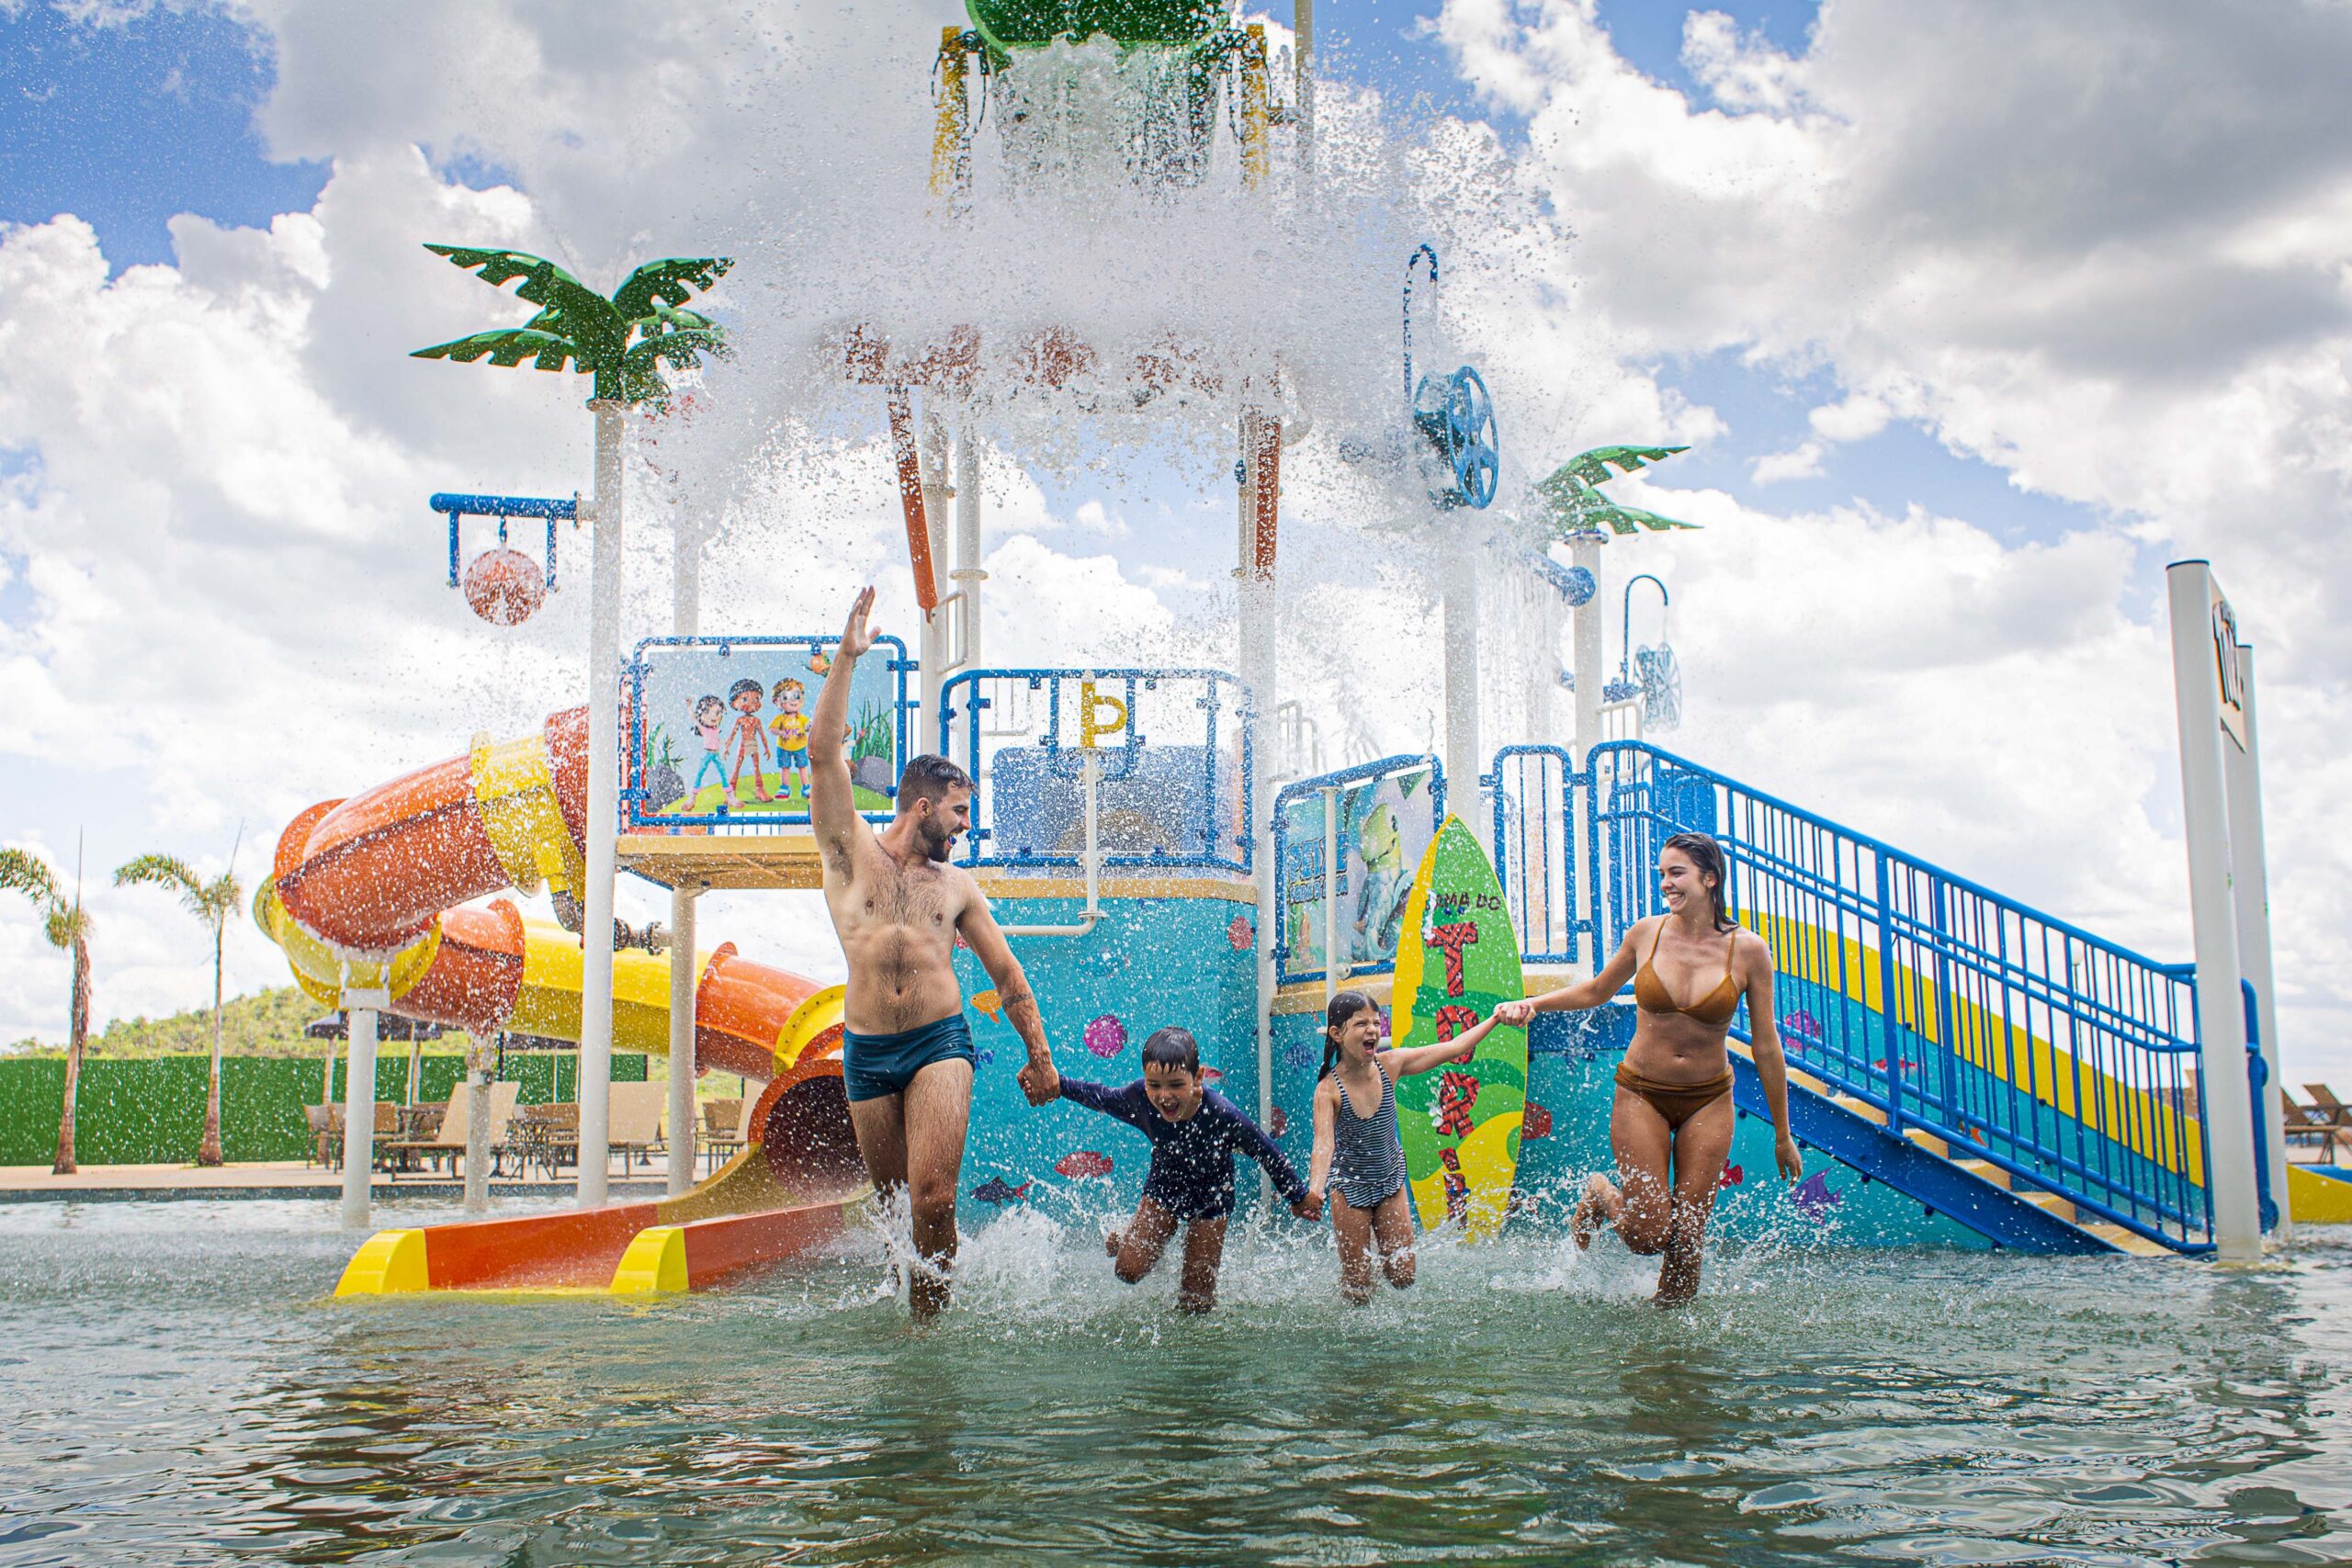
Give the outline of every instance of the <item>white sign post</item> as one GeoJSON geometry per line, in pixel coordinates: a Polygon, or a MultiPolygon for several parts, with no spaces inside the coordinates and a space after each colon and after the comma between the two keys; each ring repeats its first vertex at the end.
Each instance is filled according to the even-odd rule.
{"type": "MultiPolygon", "coordinates": [[[[2224,1260],[2254,1260],[2262,1253],[2253,1102],[2250,1099],[2243,980],[2253,979],[2261,1003],[2269,1001],[2268,946],[2251,705],[2233,613],[2203,559],[2172,563],[2167,578],[2191,898],[2201,1064],[2199,1108],[2207,1148],[2205,1168],[2218,1254],[2224,1260]],[[2260,954],[2262,974],[2252,974],[2245,962],[2249,947],[2260,954]]],[[[2271,1191],[2284,1213],[2283,1136],[2276,1100],[2276,1044],[2266,1023],[2261,1043],[2267,1066],[2262,1157],[2270,1164],[2271,1191]]]]}

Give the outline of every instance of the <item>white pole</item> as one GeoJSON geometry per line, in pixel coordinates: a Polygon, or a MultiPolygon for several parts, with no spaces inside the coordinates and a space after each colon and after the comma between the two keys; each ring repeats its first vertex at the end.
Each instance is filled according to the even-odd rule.
{"type": "Polygon", "coordinates": [[[1323,798],[1323,906],[1325,990],[1327,1009],[1340,988],[1341,962],[1338,939],[1338,903],[1340,876],[1339,791],[1336,786],[1326,786],[1321,792],[1323,798]]]}
{"type": "Polygon", "coordinates": [[[2274,1235],[2282,1242],[2293,1239],[2280,1093],[2283,1088],[2267,882],[2267,856],[2261,794],[2256,687],[2254,649],[2241,643],[2236,649],[2241,673],[2245,748],[2223,744],[2236,934],[2244,974],[2255,987],[2259,1051],[2266,1066],[2266,1090],[2256,1108],[2262,1126],[2269,1191],[2278,1210],[2274,1235]]]}
{"type": "Polygon", "coordinates": [[[619,766],[619,637],[624,513],[621,448],[623,405],[616,400],[592,400],[595,423],[592,627],[588,673],[589,739],[582,1018],[578,1071],[579,1134],[577,1195],[582,1207],[600,1206],[606,1201],[613,1015],[613,942],[619,766]]]}
{"type": "Polygon", "coordinates": [[[1479,678],[1477,655],[1478,548],[1461,543],[1442,549],[1442,657],[1445,716],[1444,754],[1448,810],[1464,821],[1483,844],[1491,837],[1491,824],[1479,807],[1479,678]]]}
{"type": "Polygon", "coordinates": [[[1605,593],[1600,591],[1601,543],[1596,538],[1581,536],[1570,539],[1571,562],[1592,575],[1596,591],[1586,603],[1572,609],[1572,672],[1575,679],[1573,750],[1578,767],[1589,766],[1588,751],[1600,741],[1600,713],[1602,691],[1606,682],[1604,641],[1605,593]]]}
{"type": "Polygon", "coordinates": [[[950,582],[936,581],[947,571],[948,521],[947,507],[952,490],[948,483],[949,445],[945,423],[932,406],[936,394],[926,394],[920,461],[926,525],[934,579],[933,589],[943,602],[942,607],[926,619],[922,629],[920,650],[920,705],[910,745],[914,753],[927,753],[937,748],[942,691],[951,656],[947,639],[948,608],[944,601],[953,590],[950,582]]]}
{"type": "Polygon", "coordinates": [[[954,491],[956,533],[956,564],[953,575],[961,596],[967,638],[963,655],[975,669],[982,663],[982,585],[988,575],[981,566],[981,492],[978,444],[968,413],[963,421],[956,441],[954,491]]]}
{"type": "Polygon", "coordinates": [[[1313,0],[1295,0],[1293,111],[1296,123],[1298,165],[1305,184],[1311,187],[1316,170],[1315,84],[1311,70],[1314,30],[1313,0]]]}
{"type": "Polygon", "coordinates": [[[2201,1037],[2199,1109],[2206,1145],[2206,1176],[2218,1256],[2228,1262],[2258,1259],[2261,1252],[2234,901],[2232,888],[2221,701],[2221,677],[2213,629],[2217,598],[2208,562],[2177,561],[2166,569],[2195,947],[2197,1018],[2201,1037]]]}
{"type": "MultiPolygon", "coordinates": [[[[1255,1022],[1259,1118],[1262,1125],[1273,1112],[1271,1010],[1278,988],[1274,953],[1280,920],[1272,846],[1274,750],[1278,674],[1277,607],[1274,581],[1257,570],[1255,542],[1257,502],[1256,449],[1248,413],[1238,424],[1243,481],[1238,488],[1237,566],[1239,674],[1250,694],[1252,731],[1250,771],[1252,864],[1256,903],[1256,1001],[1255,1022]]],[[[1261,1181],[1261,1198],[1271,1186],[1261,1181]]]]}
{"type": "Polygon", "coordinates": [[[487,1212],[490,1158],[491,1071],[487,1049],[479,1038],[470,1036],[467,1052],[464,1090],[467,1097],[468,1129],[464,1154],[463,1212],[479,1214],[487,1212]]]}
{"type": "MultiPolygon", "coordinates": [[[[699,1133],[696,1045],[699,967],[696,959],[696,889],[684,884],[672,888],[670,916],[668,1146],[667,1195],[682,1196],[694,1187],[699,1133]]],[[[690,637],[698,634],[700,537],[695,520],[680,517],[675,522],[673,591],[673,627],[674,636],[690,637]]]]}
{"type": "Polygon", "coordinates": [[[344,1154],[340,1218],[345,1229],[367,1229],[370,1217],[376,1070],[379,1038],[379,1011],[389,1007],[390,997],[385,989],[345,989],[341,999],[346,1014],[347,1034],[344,1154]]]}

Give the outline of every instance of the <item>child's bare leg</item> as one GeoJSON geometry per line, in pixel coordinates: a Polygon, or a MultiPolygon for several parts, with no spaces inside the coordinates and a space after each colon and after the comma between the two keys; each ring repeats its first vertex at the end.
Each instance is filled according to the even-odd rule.
{"type": "Polygon", "coordinates": [[[1359,1306],[1369,1302],[1372,1294],[1372,1250],[1374,1211],[1357,1210],[1335,1190],[1330,1195],[1333,1224],[1340,1259],[1340,1286],[1344,1299],[1359,1306]]]}
{"type": "Polygon", "coordinates": [[[1189,1313],[1207,1313],[1215,1308],[1219,1270],[1227,1222],[1226,1217],[1193,1220],[1186,1228],[1182,1272],[1177,1300],[1180,1309],[1189,1313]]]}
{"type": "Polygon", "coordinates": [[[1167,1209],[1153,1198],[1144,1197],[1127,1227],[1106,1235],[1106,1247],[1114,1258],[1114,1273],[1123,1282],[1135,1283],[1146,1277],[1158,1262],[1177,1224],[1167,1209]]]}
{"type": "Polygon", "coordinates": [[[1406,1289],[1415,1281],[1417,1264],[1413,1235],[1411,1203],[1408,1191],[1401,1189],[1376,1207],[1373,1214],[1374,1237],[1380,1252],[1384,1275],[1393,1288],[1406,1289]]]}

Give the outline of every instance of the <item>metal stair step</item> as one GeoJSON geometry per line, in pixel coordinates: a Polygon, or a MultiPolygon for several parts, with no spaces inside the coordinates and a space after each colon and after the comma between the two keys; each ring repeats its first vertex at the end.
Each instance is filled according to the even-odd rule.
{"type": "Polygon", "coordinates": [[[1905,1130],[1904,1135],[1918,1146],[1939,1156],[1950,1158],[1951,1146],[1947,1140],[1922,1129],[1911,1128],[1905,1130]]]}
{"type": "Polygon", "coordinates": [[[1840,1094],[1832,1096],[1832,1102],[1849,1112],[1883,1126],[1887,1123],[1888,1118],[1885,1111],[1854,1096],[1840,1094]]]}
{"type": "Polygon", "coordinates": [[[1953,1161],[1956,1165],[1991,1185],[2014,1190],[2014,1182],[2010,1173],[1986,1160],[1971,1158],[1953,1161]]]}
{"type": "Polygon", "coordinates": [[[2096,1221],[2087,1223],[2077,1222],[2083,1230],[2098,1237],[2128,1254],[2143,1257],[2174,1258],[2183,1256],[2174,1250],[2112,1222],[2096,1221]]]}
{"type": "Polygon", "coordinates": [[[2072,1201],[2056,1193],[2039,1190],[2019,1191],[2017,1196],[2061,1218],[2078,1224],[2075,1206],[2072,1201]]]}

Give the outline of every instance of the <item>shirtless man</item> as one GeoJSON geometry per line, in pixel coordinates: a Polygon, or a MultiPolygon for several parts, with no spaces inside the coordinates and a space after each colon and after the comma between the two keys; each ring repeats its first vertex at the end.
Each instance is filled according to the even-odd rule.
{"type": "Polygon", "coordinates": [[[1060,1091],[1034,994],[971,875],[947,863],[953,839],[970,827],[971,780],[951,761],[934,755],[915,756],[901,773],[893,821],[877,835],[857,812],[844,745],[854,667],[874,640],[867,621],[875,592],[868,586],[856,598],[810,721],[811,816],[822,863],[824,893],[849,968],[842,1055],[844,1088],[860,1151],[876,1191],[908,1190],[919,1267],[910,1294],[915,1317],[930,1318],[947,1306],[956,1240],[956,1196],[967,1135],[975,1057],[951,955],[959,934],[996,985],[1004,1015],[1027,1045],[1029,1059],[1017,1079],[1033,1106],[1052,1102],[1060,1091]]]}

